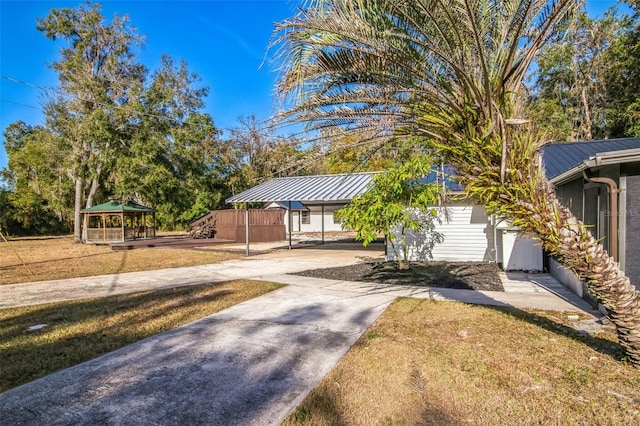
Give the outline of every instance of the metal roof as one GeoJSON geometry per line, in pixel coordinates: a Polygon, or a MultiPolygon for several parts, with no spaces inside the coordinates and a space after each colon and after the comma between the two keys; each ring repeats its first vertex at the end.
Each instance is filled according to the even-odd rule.
{"type": "Polygon", "coordinates": [[[81,213],[97,213],[120,212],[130,212],[151,213],[155,211],[153,208],[148,207],[135,203],[131,202],[121,203],[112,199],[111,201],[101,204],[97,205],[81,210],[81,213]]]}
{"type": "Polygon", "coordinates": [[[451,166],[446,164],[442,166],[434,166],[428,176],[420,180],[421,183],[436,183],[442,186],[443,180],[447,191],[456,192],[464,192],[464,186],[458,183],[457,180],[458,172],[451,166]]]}
{"type": "Polygon", "coordinates": [[[594,157],[598,154],[636,149],[640,149],[640,138],[623,138],[619,139],[601,140],[581,142],[571,142],[548,144],[543,147],[543,161],[545,168],[547,178],[552,181],[567,172],[579,166],[586,161],[594,157]]]}
{"type": "Polygon", "coordinates": [[[376,172],[304,176],[276,178],[242,192],[227,199],[226,203],[243,202],[283,202],[294,200],[304,203],[309,202],[349,202],[352,198],[365,192],[372,181],[372,177],[376,172]]]}

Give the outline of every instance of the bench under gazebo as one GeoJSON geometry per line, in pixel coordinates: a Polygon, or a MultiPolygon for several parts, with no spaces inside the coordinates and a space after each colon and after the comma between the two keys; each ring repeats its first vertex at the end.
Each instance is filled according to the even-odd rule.
{"type": "Polygon", "coordinates": [[[141,238],[155,238],[155,209],[135,203],[131,202],[122,203],[114,200],[85,209],[80,212],[84,215],[84,222],[86,231],[83,242],[92,243],[106,243],[119,242],[141,238]]]}

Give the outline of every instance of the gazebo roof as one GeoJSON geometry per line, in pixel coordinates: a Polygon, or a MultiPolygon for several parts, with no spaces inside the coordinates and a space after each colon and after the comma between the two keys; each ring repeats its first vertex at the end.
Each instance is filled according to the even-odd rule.
{"type": "Polygon", "coordinates": [[[114,200],[101,204],[85,209],[81,210],[82,213],[106,213],[121,212],[144,213],[151,213],[155,212],[155,209],[132,202],[121,203],[114,200]]]}

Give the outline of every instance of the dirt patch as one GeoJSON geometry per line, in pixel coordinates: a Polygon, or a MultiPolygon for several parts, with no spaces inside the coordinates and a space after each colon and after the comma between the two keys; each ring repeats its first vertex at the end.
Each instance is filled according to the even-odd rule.
{"type": "Polygon", "coordinates": [[[497,264],[485,262],[412,262],[408,269],[399,269],[394,262],[371,261],[348,266],[304,271],[295,275],[338,280],[371,282],[384,284],[405,285],[460,289],[468,289],[490,291],[504,291],[499,275],[500,270],[497,264]]]}

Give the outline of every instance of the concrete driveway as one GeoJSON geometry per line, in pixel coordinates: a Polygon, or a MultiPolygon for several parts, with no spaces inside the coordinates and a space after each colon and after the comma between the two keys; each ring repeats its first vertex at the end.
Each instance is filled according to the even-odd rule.
{"type": "MultiPolygon", "coordinates": [[[[56,280],[0,286],[2,294],[0,301],[0,309],[10,307],[34,305],[44,303],[104,296],[180,286],[217,282],[243,278],[256,278],[278,274],[290,273],[310,269],[348,265],[366,258],[383,257],[383,247],[379,244],[374,244],[365,249],[361,244],[343,243],[335,243],[309,248],[289,250],[280,250],[265,254],[235,259],[213,264],[189,267],[162,269],[158,270],[56,280]]],[[[255,244],[261,250],[271,246],[255,244]]],[[[231,247],[242,250],[242,245],[231,247]]]]}
{"type": "Polygon", "coordinates": [[[103,356],[0,394],[0,425],[85,425],[108,424],[131,425],[259,425],[279,424],[347,351],[394,298],[386,295],[364,296],[358,293],[293,286],[288,286],[171,331],[154,336],[103,356]]]}
{"type": "Polygon", "coordinates": [[[293,276],[286,273],[306,269],[345,265],[380,253],[352,249],[332,250],[327,246],[320,249],[296,250],[230,261],[206,266],[2,287],[4,304],[21,303],[28,296],[28,303],[101,295],[238,278],[262,278],[290,284],[285,287],[168,332],[157,335],[97,358],[0,394],[0,425],[89,425],[102,424],[125,425],[260,425],[279,424],[300,402],[395,298],[404,295],[442,300],[458,300],[489,304],[517,304],[517,298],[536,287],[540,301],[563,304],[578,309],[562,297],[524,277],[531,285],[518,293],[503,293],[503,297],[514,297],[511,302],[500,301],[494,294],[460,290],[438,291],[421,288],[395,287],[293,276]]]}

